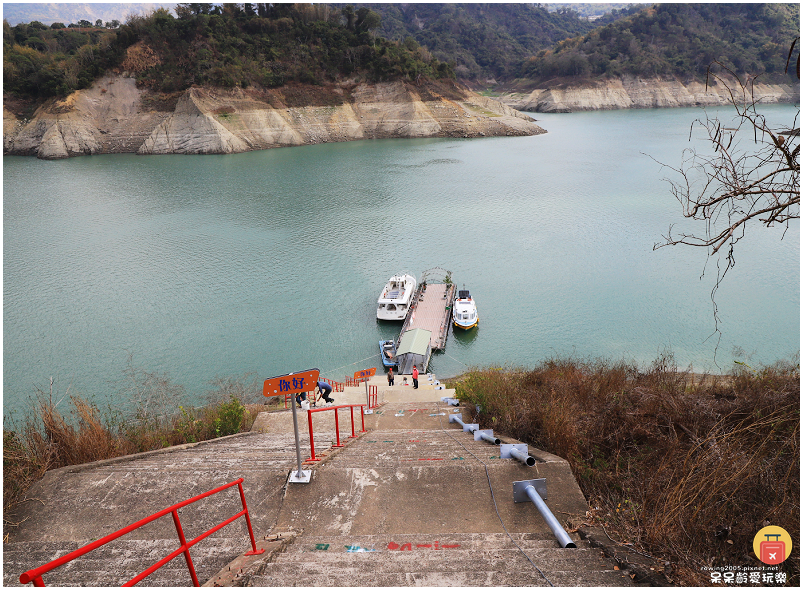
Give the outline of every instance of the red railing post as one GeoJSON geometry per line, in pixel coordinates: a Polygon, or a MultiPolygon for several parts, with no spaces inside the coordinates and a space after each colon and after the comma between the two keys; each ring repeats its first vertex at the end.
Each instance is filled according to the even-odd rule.
{"type": "Polygon", "coordinates": [[[334,407],[335,416],[336,436],[336,447],[343,447],[344,445],[340,443],[339,423],[338,414],[338,407],[334,407]]]}
{"type": "Polygon", "coordinates": [[[361,410],[361,414],[362,428],[361,432],[363,433],[366,432],[364,422],[364,409],[363,404],[361,407],[360,405],[361,410]]]}
{"type": "Polygon", "coordinates": [[[319,460],[315,456],[315,452],[313,432],[313,426],[312,415],[314,411],[308,409],[308,416],[309,432],[310,440],[311,456],[309,460],[315,462],[319,460]]]}
{"type": "Polygon", "coordinates": [[[265,549],[257,549],[248,509],[247,507],[243,490],[242,482],[240,480],[238,487],[243,508],[245,512],[245,516],[252,547],[252,551],[246,552],[245,555],[256,555],[264,553],[265,549]]]}
{"type": "Polygon", "coordinates": [[[354,406],[350,404],[351,422],[352,435],[348,438],[356,438],[354,424],[354,414],[353,410],[354,406]]]}
{"type": "Polygon", "coordinates": [[[172,511],[172,516],[183,552],[194,586],[199,588],[200,584],[197,577],[189,551],[189,549],[180,521],[177,510],[178,509],[172,511]]]}

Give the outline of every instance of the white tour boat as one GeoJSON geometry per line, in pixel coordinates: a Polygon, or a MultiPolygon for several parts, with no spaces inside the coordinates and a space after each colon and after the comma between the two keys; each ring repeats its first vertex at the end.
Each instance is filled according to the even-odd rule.
{"type": "Polygon", "coordinates": [[[417,284],[414,276],[410,274],[405,274],[401,275],[395,275],[390,278],[378,299],[377,318],[381,320],[404,320],[408,312],[410,302],[417,284]]]}
{"type": "Polygon", "coordinates": [[[458,296],[453,303],[453,320],[455,326],[464,329],[469,329],[475,327],[479,321],[476,305],[468,290],[458,290],[458,296]]]}

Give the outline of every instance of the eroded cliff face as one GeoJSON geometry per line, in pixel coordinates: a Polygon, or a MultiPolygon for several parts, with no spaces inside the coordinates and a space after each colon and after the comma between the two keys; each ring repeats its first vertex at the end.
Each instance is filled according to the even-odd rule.
{"type": "MultiPolygon", "coordinates": [[[[541,112],[564,112],[619,109],[701,106],[713,106],[730,104],[730,95],[726,86],[718,82],[713,86],[706,87],[704,82],[683,82],[667,79],[646,79],[630,78],[604,81],[600,83],[534,90],[529,92],[508,94],[498,99],[506,104],[522,111],[541,112]]],[[[800,99],[800,85],[782,85],[756,84],[753,89],[755,99],[762,103],[792,102],[800,99]]],[[[736,88],[732,82],[729,87],[736,88]]]]}
{"type": "Polygon", "coordinates": [[[397,137],[470,137],[512,135],[531,135],[546,133],[528,117],[501,103],[457,86],[435,83],[417,86],[401,82],[350,85],[325,89],[325,100],[315,100],[316,87],[305,87],[290,100],[279,90],[191,88],[178,97],[171,108],[160,107],[147,92],[137,88],[133,78],[116,76],[102,78],[90,89],[78,91],[61,101],[51,101],[38,109],[31,120],[19,120],[4,107],[4,153],[52,159],[100,153],[191,154],[229,153],[314,143],[397,137]]]}

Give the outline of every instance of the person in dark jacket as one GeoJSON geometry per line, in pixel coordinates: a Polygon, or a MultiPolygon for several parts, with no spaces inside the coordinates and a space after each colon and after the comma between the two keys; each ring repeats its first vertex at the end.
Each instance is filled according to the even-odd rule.
{"type": "Polygon", "coordinates": [[[317,381],[317,387],[322,398],[326,403],[333,403],[334,399],[329,397],[332,392],[332,386],[326,382],[322,381],[317,381]]]}

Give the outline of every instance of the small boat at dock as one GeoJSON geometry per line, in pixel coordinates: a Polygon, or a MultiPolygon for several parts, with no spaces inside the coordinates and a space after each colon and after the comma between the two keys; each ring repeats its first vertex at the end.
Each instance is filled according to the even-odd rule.
{"type": "Polygon", "coordinates": [[[379,344],[383,365],[386,367],[397,367],[397,352],[395,344],[393,340],[381,340],[379,344]]]}
{"type": "Polygon", "coordinates": [[[411,298],[414,293],[417,283],[413,275],[407,273],[400,275],[395,275],[391,277],[385,286],[378,300],[377,315],[377,319],[382,320],[404,320],[409,310],[411,298]]]}
{"type": "Polygon", "coordinates": [[[470,329],[478,325],[479,319],[475,302],[468,290],[458,290],[458,296],[453,303],[453,320],[454,326],[464,329],[470,329]]]}

